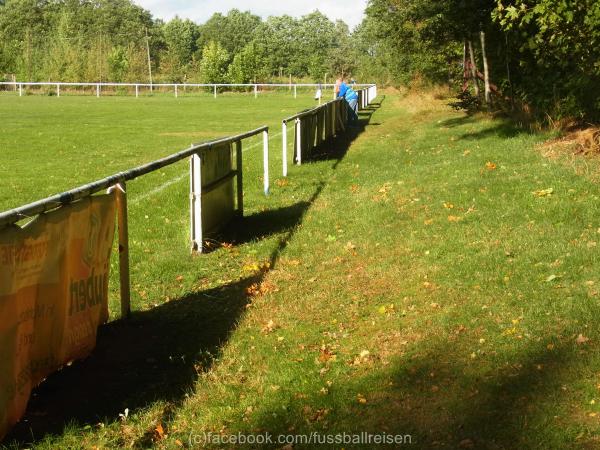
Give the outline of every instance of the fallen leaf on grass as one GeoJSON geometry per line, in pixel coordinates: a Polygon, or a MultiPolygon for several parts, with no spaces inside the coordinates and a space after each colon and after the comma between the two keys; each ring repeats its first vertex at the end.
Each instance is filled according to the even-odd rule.
{"type": "Polygon", "coordinates": [[[497,167],[498,166],[494,163],[490,161],[487,161],[485,165],[486,169],[492,171],[490,170],[495,170],[497,167]]]}
{"type": "Polygon", "coordinates": [[[242,267],[242,270],[246,272],[250,272],[267,271],[270,267],[270,262],[266,261],[261,263],[259,262],[253,262],[246,264],[242,267]]]}
{"type": "Polygon", "coordinates": [[[462,218],[458,216],[450,215],[448,217],[448,221],[451,222],[458,222],[462,220],[462,218]]]}
{"type": "Polygon", "coordinates": [[[346,243],[345,248],[347,250],[351,251],[356,249],[356,246],[350,241],[346,243]]]}
{"type": "Polygon", "coordinates": [[[551,275],[550,275],[544,280],[547,282],[551,282],[560,278],[561,277],[554,274],[551,275]]]}
{"type": "Polygon", "coordinates": [[[576,339],[576,343],[579,345],[581,345],[586,343],[590,340],[589,338],[584,336],[581,334],[580,333],[576,339]]]}
{"type": "Polygon", "coordinates": [[[154,431],[154,436],[155,440],[159,440],[163,439],[165,435],[164,430],[162,426],[163,425],[159,423],[155,428],[154,431]]]}
{"type": "Polygon", "coordinates": [[[449,209],[453,209],[454,207],[454,205],[453,204],[448,202],[444,202],[443,204],[444,208],[449,209]]]}
{"type": "Polygon", "coordinates": [[[335,358],[336,355],[326,346],[321,346],[320,351],[318,359],[319,362],[324,363],[335,358]]]}
{"type": "Polygon", "coordinates": [[[367,399],[361,394],[359,394],[361,393],[357,394],[357,398],[358,402],[362,404],[366,404],[367,403],[367,399]]]}
{"type": "Polygon", "coordinates": [[[279,328],[279,326],[275,324],[273,320],[269,320],[269,322],[262,328],[262,332],[266,334],[270,333],[279,328]]]}
{"type": "Polygon", "coordinates": [[[536,196],[537,197],[542,197],[551,196],[553,193],[553,188],[549,188],[545,189],[532,192],[532,194],[536,196]]]}

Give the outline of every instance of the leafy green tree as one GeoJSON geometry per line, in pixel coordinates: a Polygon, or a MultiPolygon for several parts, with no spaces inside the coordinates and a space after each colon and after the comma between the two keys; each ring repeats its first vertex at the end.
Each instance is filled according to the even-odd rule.
{"type": "Polygon", "coordinates": [[[198,28],[190,19],[183,20],[178,17],[176,17],[163,26],[163,32],[167,50],[177,61],[180,66],[185,66],[192,60],[192,56],[197,49],[196,44],[198,33],[198,28]]]}
{"type": "Polygon", "coordinates": [[[228,79],[233,83],[239,83],[262,82],[266,81],[268,77],[265,61],[266,56],[263,49],[255,42],[251,42],[239,53],[235,55],[233,62],[229,65],[228,72],[228,79]]]}
{"type": "Polygon", "coordinates": [[[494,19],[505,33],[511,44],[512,71],[516,94],[524,101],[534,106],[539,110],[559,117],[566,116],[596,120],[600,120],[600,3],[596,0],[503,0],[498,2],[493,14],[494,19]]]}
{"type": "Polygon", "coordinates": [[[281,67],[285,73],[295,76],[301,76],[306,72],[306,68],[295,62],[299,58],[300,46],[298,39],[298,22],[290,16],[284,15],[282,16],[271,16],[256,29],[254,40],[264,51],[267,56],[265,60],[266,69],[270,75],[278,73],[281,67]]]}
{"type": "Polygon", "coordinates": [[[196,42],[198,34],[198,28],[193,22],[176,17],[162,27],[165,47],[161,54],[161,71],[167,78],[171,82],[181,82],[185,81],[193,63],[193,56],[196,51],[196,42]]]}
{"type": "Polygon", "coordinates": [[[202,83],[225,83],[227,79],[227,68],[229,60],[229,54],[221,45],[216,42],[211,42],[202,49],[202,58],[200,64],[200,72],[202,83]]]}
{"type": "Polygon", "coordinates": [[[231,58],[238,53],[253,39],[255,30],[260,26],[261,20],[259,16],[254,15],[248,11],[242,12],[236,9],[232,9],[225,15],[216,12],[207,22],[199,27],[197,45],[198,49],[203,49],[211,42],[217,42],[227,51],[231,58]]]}
{"type": "Polygon", "coordinates": [[[112,49],[108,56],[108,60],[109,72],[111,79],[117,82],[122,82],[126,75],[127,71],[129,67],[129,62],[127,58],[127,53],[126,49],[120,46],[117,46],[112,49]]]}
{"type": "Polygon", "coordinates": [[[343,75],[347,75],[352,73],[357,69],[358,51],[355,41],[351,37],[348,26],[342,21],[338,20],[335,24],[335,37],[333,42],[327,52],[328,74],[332,76],[343,75]]]}

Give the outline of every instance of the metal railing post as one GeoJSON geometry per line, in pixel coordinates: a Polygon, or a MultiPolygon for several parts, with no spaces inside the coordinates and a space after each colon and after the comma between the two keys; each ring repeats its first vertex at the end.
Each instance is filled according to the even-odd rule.
{"type": "Polygon", "coordinates": [[[282,156],[283,172],[283,176],[286,177],[288,173],[287,158],[287,122],[283,120],[282,125],[282,156]]]}
{"type": "Polygon", "coordinates": [[[191,230],[191,248],[192,252],[196,251],[202,254],[203,246],[202,221],[201,222],[202,212],[201,191],[202,191],[201,168],[202,160],[199,152],[191,155],[190,160],[190,200],[191,220],[190,224],[191,230]]]}
{"type": "Polygon", "coordinates": [[[268,129],[263,132],[263,174],[264,194],[267,195],[269,194],[269,171],[268,160],[269,150],[268,133],[268,129]]]}
{"type": "Polygon", "coordinates": [[[296,144],[296,163],[297,165],[301,165],[301,147],[302,143],[301,132],[301,122],[299,118],[298,117],[295,121],[296,144]]]}

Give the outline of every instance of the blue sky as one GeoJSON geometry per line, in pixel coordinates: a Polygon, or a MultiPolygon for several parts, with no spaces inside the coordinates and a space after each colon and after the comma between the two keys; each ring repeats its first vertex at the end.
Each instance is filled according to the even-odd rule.
{"type": "Polygon", "coordinates": [[[297,17],[307,14],[317,9],[333,20],[342,19],[349,25],[351,29],[360,23],[362,19],[367,0],[303,0],[297,1],[267,0],[254,0],[250,2],[244,2],[236,0],[133,0],[139,5],[150,11],[155,17],[168,20],[177,15],[182,18],[188,18],[198,23],[203,23],[215,12],[225,13],[231,9],[236,8],[243,11],[248,10],[264,18],[270,15],[281,15],[285,14],[297,17]]]}

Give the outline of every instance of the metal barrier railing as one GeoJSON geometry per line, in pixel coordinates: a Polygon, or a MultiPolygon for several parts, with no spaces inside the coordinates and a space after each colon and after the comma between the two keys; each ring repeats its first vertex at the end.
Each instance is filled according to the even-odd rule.
{"type": "MultiPolygon", "coordinates": [[[[287,126],[289,122],[294,122],[295,138],[295,145],[299,150],[302,146],[302,118],[308,116],[317,114],[322,110],[326,111],[334,105],[334,109],[330,118],[324,119],[332,121],[331,129],[334,136],[336,132],[336,117],[335,108],[340,106],[344,100],[335,96],[337,95],[334,90],[334,99],[321,105],[298,113],[282,120],[282,171],[284,178],[288,173],[287,149],[288,145],[287,138],[287,126]]],[[[364,109],[374,100],[377,95],[377,87],[374,85],[367,85],[362,89],[357,89],[359,109],[364,109]]],[[[299,152],[296,162],[299,166],[301,163],[301,152],[299,152]]],[[[343,123],[339,125],[343,131],[345,125],[343,123]]]]}
{"type": "MultiPolygon", "coordinates": [[[[237,168],[229,173],[227,179],[217,180],[214,184],[228,181],[233,177],[237,177],[237,188],[238,212],[243,213],[242,190],[241,144],[242,140],[259,134],[263,134],[263,165],[264,175],[263,187],[266,195],[269,190],[268,159],[268,127],[264,126],[241,134],[194,145],[189,148],[168,156],[126,171],[123,171],[113,175],[59,194],[0,213],[0,231],[5,227],[85,198],[107,189],[115,191],[117,203],[117,217],[119,249],[120,294],[121,300],[121,317],[127,317],[130,313],[129,241],[128,236],[127,203],[126,183],[137,178],[190,157],[198,156],[203,152],[218,146],[229,144],[235,145],[237,153],[237,168]]],[[[192,228],[192,248],[198,248],[198,236],[192,228]]]]}

